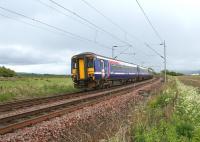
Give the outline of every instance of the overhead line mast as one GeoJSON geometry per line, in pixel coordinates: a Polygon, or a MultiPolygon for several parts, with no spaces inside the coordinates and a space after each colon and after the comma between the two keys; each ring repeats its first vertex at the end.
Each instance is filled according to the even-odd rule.
{"type": "MultiPolygon", "coordinates": [[[[161,42],[161,44],[159,44],[164,46],[164,58],[163,56],[159,56],[164,59],[164,81],[166,82],[167,81],[166,70],[167,67],[166,66],[167,61],[166,60],[166,45],[165,40],[163,40],[159,33],[154,26],[150,20],[146,13],[141,5],[138,0],[136,0],[136,4],[137,3],[145,18],[151,27],[158,38],[161,42]]],[[[158,52],[157,54],[159,54],[158,52]]]]}

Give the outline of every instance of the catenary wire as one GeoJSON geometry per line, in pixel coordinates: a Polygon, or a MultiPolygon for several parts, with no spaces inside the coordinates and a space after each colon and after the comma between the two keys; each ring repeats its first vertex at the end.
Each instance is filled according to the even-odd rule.
{"type": "MultiPolygon", "coordinates": [[[[62,8],[76,16],[90,24],[96,28],[97,28],[109,34],[111,33],[109,33],[103,29],[99,27],[93,23],[86,19],[82,17],[78,14],[74,12],[69,9],[68,9],[60,4],[52,0],[49,0],[50,2],[62,8]]],[[[136,39],[137,39],[136,37],[132,35],[125,31],[122,27],[115,23],[109,18],[106,16],[101,12],[93,6],[86,1],[85,0],[81,0],[85,3],[90,7],[96,11],[110,22],[122,30],[123,32],[128,34],[132,37],[136,39]]],[[[151,47],[150,46],[150,45],[147,46],[146,43],[144,43],[147,47],[153,51],[157,54],[157,52],[155,52],[155,50],[151,47]]],[[[133,47],[132,45],[128,43],[129,45],[129,46],[133,47]]],[[[111,36],[113,37],[112,34],[111,36]]],[[[37,0],[39,1],[41,0],[37,0]]],[[[51,8],[53,8],[52,6],[51,8]]]]}
{"type": "Polygon", "coordinates": [[[59,10],[56,8],[40,0],[34,0],[39,3],[40,3],[40,4],[45,6],[63,15],[69,18],[70,18],[75,21],[82,24],[83,25],[87,26],[88,28],[96,30],[97,29],[93,27],[88,25],[88,24],[85,23],[77,19],[72,16],[68,15],[60,10],[59,10]]]}
{"type": "Polygon", "coordinates": [[[107,31],[93,23],[87,19],[81,16],[75,12],[65,7],[58,3],[53,0],[49,0],[50,2],[59,7],[62,8],[68,12],[72,14],[86,22],[98,29],[105,33],[109,35],[113,38],[117,40],[130,46],[131,44],[123,40],[122,40],[118,37],[107,31]]]}
{"type": "Polygon", "coordinates": [[[85,0],[80,0],[83,2],[92,9],[98,13],[108,21],[112,24],[119,28],[121,31],[129,35],[133,38],[137,40],[143,44],[157,54],[157,55],[161,56],[163,56],[159,53],[146,42],[141,41],[140,39],[135,36],[134,36],[128,32],[119,25],[116,23],[111,19],[107,16],[105,15],[99,10],[87,1],[85,0]]]}
{"type": "Polygon", "coordinates": [[[67,31],[58,27],[54,26],[49,24],[36,19],[34,19],[25,15],[11,10],[0,6],[0,10],[1,9],[10,13],[20,16],[33,21],[41,24],[56,30],[72,36],[72,37],[79,38],[77,39],[82,40],[94,43],[99,45],[106,48],[110,49],[112,48],[105,46],[107,45],[104,45],[101,43],[95,41],[95,43],[94,41],[81,36],[75,34],[67,31]]]}
{"type": "Polygon", "coordinates": [[[99,10],[92,5],[88,2],[85,0],[80,0],[83,2],[87,5],[98,13],[102,16],[108,21],[117,27],[122,31],[125,33],[127,33],[121,26],[116,23],[111,19],[105,15],[99,10]]]}
{"type": "MultiPolygon", "coordinates": [[[[40,22],[39,23],[47,26],[55,29],[63,32],[66,33],[66,31],[51,25],[45,23],[41,21],[31,18],[30,18],[24,15],[20,14],[20,16],[24,16],[23,17],[25,16],[25,18],[27,18],[36,22],[40,22]]],[[[71,34],[73,36],[78,36],[69,32],[67,32],[67,34],[71,34]]],[[[77,37],[81,38],[83,37],[79,36],[77,37]]],[[[83,40],[89,40],[87,39],[83,38],[85,39],[83,40]]],[[[12,12],[14,12],[13,10],[12,12]]],[[[19,13],[17,14],[19,15],[19,13]]],[[[2,8],[2,7],[1,6],[1,8],[2,8]]],[[[5,10],[5,9],[4,8],[4,10],[5,10]]],[[[16,13],[15,12],[15,14],[16,14],[16,13]]],[[[27,24],[27,23],[26,22],[26,24],[27,24]]],[[[30,24],[29,23],[29,25],[30,25],[30,24]]],[[[33,25],[32,24],[32,26],[33,26],[33,25]]],[[[35,25],[34,24],[34,26],[35,26],[35,25]]],[[[99,43],[99,45],[100,45],[100,44],[99,43]]],[[[102,46],[102,45],[101,44],[101,46],[102,46]]],[[[109,49],[110,49],[110,48],[109,47],[109,49]]]]}
{"type": "Polygon", "coordinates": [[[123,32],[133,38],[137,40],[138,40],[138,38],[132,34],[128,32],[122,27],[118,24],[116,23],[110,18],[104,14],[94,6],[87,1],[85,0],[80,0],[82,1],[92,9],[98,13],[103,17],[109,22],[117,27],[123,32]]]}
{"type": "Polygon", "coordinates": [[[157,51],[148,44],[146,42],[145,45],[155,52],[157,55],[164,59],[163,55],[162,55],[157,51]]]}
{"type": "Polygon", "coordinates": [[[41,29],[46,31],[60,35],[65,36],[65,34],[60,33],[52,31],[46,28],[36,25],[23,21],[16,18],[5,15],[0,13],[1,16],[5,18],[13,20],[27,25],[31,26],[35,28],[41,29]]]}
{"type": "Polygon", "coordinates": [[[136,2],[141,10],[144,16],[151,27],[155,33],[157,37],[158,37],[161,42],[163,42],[163,41],[160,35],[150,20],[143,8],[140,4],[138,0],[136,0],[136,2]]]}

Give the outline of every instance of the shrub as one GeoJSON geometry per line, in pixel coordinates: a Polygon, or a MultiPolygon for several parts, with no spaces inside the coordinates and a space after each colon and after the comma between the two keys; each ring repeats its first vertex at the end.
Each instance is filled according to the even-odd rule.
{"type": "Polygon", "coordinates": [[[3,66],[4,67],[0,67],[0,77],[11,77],[16,76],[16,75],[15,71],[14,71],[10,69],[6,68],[3,66]]]}
{"type": "Polygon", "coordinates": [[[176,130],[177,134],[181,137],[182,136],[186,137],[190,140],[191,140],[194,129],[194,127],[191,123],[183,121],[184,122],[180,122],[176,127],[176,130]]]}
{"type": "Polygon", "coordinates": [[[149,105],[150,108],[158,108],[158,107],[162,108],[168,105],[169,103],[173,98],[174,97],[170,95],[165,93],[160,94],[159,97],[158,95],[156,99],[150,101],[148,105],[149,105]]]}

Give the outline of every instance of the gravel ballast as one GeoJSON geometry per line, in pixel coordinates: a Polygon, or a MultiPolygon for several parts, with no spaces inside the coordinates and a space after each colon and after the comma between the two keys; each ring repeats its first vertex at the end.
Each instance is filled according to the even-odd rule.
{"type": "MultiPolygon", "coordinates": [[[[20,141],[33,142],[68,141],[78,142],[85,141],[97,141],[100,139],[106,138],[120,127],[118,124],[125,118],[128,113],[129,104],[135,104],[145,98],[141,95],[139,95],[137,91],[136,91],[123,95],[114,97],[110,99],[94,105],[93,106],[89,106],[71,113],[46,121],[37,124],[33,126],[18,130],[12,133],[5,134],[0,136],[0,142],[22,142],[20,141]]],[[[160,87],[160,82],[156,82],[146,86],[141,89],[145,90],[153,90],[160,87]]]]}

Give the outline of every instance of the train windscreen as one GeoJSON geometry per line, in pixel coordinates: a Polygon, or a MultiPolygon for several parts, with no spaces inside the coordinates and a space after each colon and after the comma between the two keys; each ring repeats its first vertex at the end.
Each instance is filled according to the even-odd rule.
{"type": "Polygon", "coordinates": [[[77,67],[76,59],[72,59],[72,68],[74,69],[78,68],[77,67]]]}
{"type": "Polygon", "coordinates": [[[94,67],[94,63],[92,58],[89,58],[88,60],[87,67],[89,68],[93,68],[94,67]]]}

